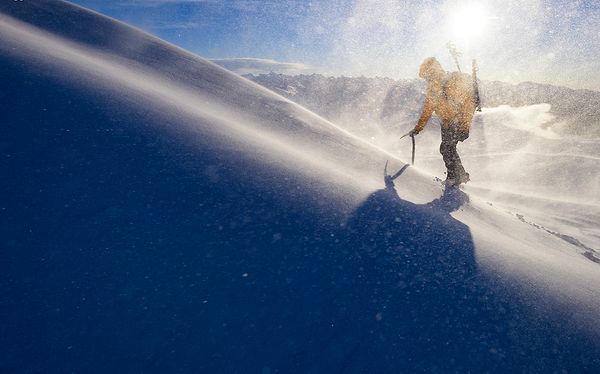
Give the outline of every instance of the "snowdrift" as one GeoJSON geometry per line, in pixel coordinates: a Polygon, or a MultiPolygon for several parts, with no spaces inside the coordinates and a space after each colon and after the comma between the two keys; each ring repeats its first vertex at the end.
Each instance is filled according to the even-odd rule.
{"type": "Polygon", "coordinates": [[[399,169],[403,162],[284,98],[207,61],[128,26],[64,1],[0,2],[0,72],[2,79],[1,197],[2,237],[0,368],[3,372],[140,372],[213,372],[404,371],[591,370],[600,368],[597,319],[600,314],[600,267],[573,249],[573,244],[467,192],[444,193],[431,176],[409,167],[396,181],[397,189],[383,187],[382,169],[386,159],[399,169]]]}

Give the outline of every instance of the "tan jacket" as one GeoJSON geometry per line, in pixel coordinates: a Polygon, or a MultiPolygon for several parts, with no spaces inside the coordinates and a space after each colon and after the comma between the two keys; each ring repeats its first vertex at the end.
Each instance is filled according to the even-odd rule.
{"type": "Polygon", "coordinates": [[[421,115],[415,128],[416,133],[422,131],[434,112],[440,119],[442,127],[447,127],[454,123],[458,124],[461,130],[468,132],[476,108],[473,89],[472,80],[469,75],[458,73],[448,73],[441,79],[429,79],[425,100],[421,115]]]}

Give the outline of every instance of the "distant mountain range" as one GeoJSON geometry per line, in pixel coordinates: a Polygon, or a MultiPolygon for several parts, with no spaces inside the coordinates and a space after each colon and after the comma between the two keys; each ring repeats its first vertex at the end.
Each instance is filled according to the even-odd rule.
{"type": "MultiPolygon", "coordinates": [[[[328,77],[318,74],[293,76],[274,73],[257,75],[244,76],[308,108],[332,121],[358,131],[367,136],[373,127],[389,130],[411,126],[418,118],[424,97],[425,83],[421,80],[394,80],[389,78],[341,77],[328,77]]],[[[505,105],[516,107],[545,103],[552,105],[550,112],[555,118],[547,124],[555,132],[565,135],[576,135],[592,138],[600,137],[600,92],[588,90],[577,90],[545,84],[526,82],[515,85],[496,81],[481,81],[480,90],[484,108],[505,105]]]]}

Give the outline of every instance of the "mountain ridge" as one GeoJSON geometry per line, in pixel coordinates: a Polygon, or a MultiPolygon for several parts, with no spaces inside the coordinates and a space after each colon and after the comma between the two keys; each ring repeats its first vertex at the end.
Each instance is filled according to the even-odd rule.
{"type": "MultiPolygon", "coordinates": [[[[324,111],[323,115],[327,118],[351,126],[350,119],[366,117],[375,124],[389,129],[395,123],[402,123],[408,118],[414,121],[418,115],[424,96],[424,83],[418,79],[394,79],[382,77],[373,78],[359,77],[331,77],[319,74],[309,74],[289,75],[272,73],[255,75],[249,74],[246,77],[289,98],[293,98],[314,111],[324,111]],[[327,102],[328,97],[339,101],[335,106],[319,107],[323,102],[327,102]],[[361,117],[350,110],[352,108],[360,108],[361,117]]],[[[482,80],[479,86],[483,107],[496,107],[502,105],[517,107],[545,103],[551,104],[551,113],[557,117],[550,125],[562,134],[596,138],[600,137],[600,92],[586,89],[575,89],[547,84],[528,82],[513,84],[497,81],[482,80]]]]}

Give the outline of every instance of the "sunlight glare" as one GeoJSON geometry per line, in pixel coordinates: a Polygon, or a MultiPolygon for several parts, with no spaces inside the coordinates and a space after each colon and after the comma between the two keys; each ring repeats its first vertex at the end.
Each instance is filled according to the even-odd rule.
{"type": "Polygon", "coordinates": [[[475,3],[471,3],[457,10],[454,14],[451,20],[451,30],[453,37],[457,40],[467,42],[477,37],[484,30],[487,17],[484,7],[480,4],[475,3]]]}

